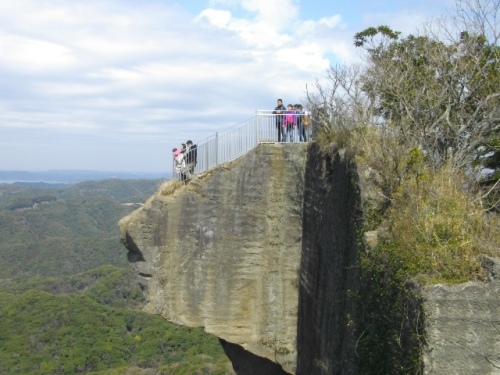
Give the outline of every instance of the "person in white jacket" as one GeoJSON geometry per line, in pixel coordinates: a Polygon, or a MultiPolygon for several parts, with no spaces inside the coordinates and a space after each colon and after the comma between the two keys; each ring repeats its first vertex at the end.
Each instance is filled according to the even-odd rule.
{"type": "Polygon", "coordinates": [[[175,148],[171,151],[173,152],[174,166],[174,172],[179,180],[184,181],[186,178],[185,173],[184,173],[186,168],[185,159],[185,154],[176,148],[175,148]]]}

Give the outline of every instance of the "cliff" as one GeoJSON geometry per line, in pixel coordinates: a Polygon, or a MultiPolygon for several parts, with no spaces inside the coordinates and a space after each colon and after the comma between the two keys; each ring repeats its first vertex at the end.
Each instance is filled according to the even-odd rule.
{"type": "Polygon", "coordinates": [[[198,177],[185,186],[180,186],[167,193],[158,192],[140,209],[120,221],[122,240],[129,251],[128,257],[141,277],[148,300],[146,311],[160,315],[177,324],[201,327],[219,337],[238,374],[293,373],[311,374],[327,372],[352,373],[353,335],[349,320],[353,318],[354,310],[349,292],[356,287],[356,277],[358,220],[355,214],[360,207],[356,170],[353,163],[333,149],[322,155],[317,145],[295,144],[262,145],[245,156],[198,177]]]}
{"type": "Polygon", "coordinates": [[[500,339],[498,317],[500,313],[500,264],[493,258],[483,257],[483,263],[490,276],[490,283],[476,282],[453,286],[434,285],[419,289],[419,297],[391,295],[391,289],[365,278],[366,284],[360,286],[358,277],[361,224],[360,184],[365,198],[369,195],[369,171],[361,172],[365,182],[359,183],[357,168],[350,156],[331,147],[322,151],[317,144],[268,144],[260,146],[241,158],[198,176],[187,185],[172,180],[149,199],[144,206],[120,221],[122,241],[128,249],[128,258],[139,275],[148,303],[145,310],[181,325],[198,326],[218,337],[238,374],[357,374],[362,367],[363,373],[378,374],[381,367],[394,374],[409,372],[397,366],[408,353],[418,351],[412,372],[433,375],[456,374],[500,374],[500,339]],[[361,347],[363,340],[384,349],[388,331],[395,346],[373,354],[370,347],[361,347]],[[390,310],[392,299],[399,299],[405,303],[400,322],[390,310]],[[413,333],[425,331],[425,342],[412,339],[413,333]],[[383,322],[366,330],[366,321],[383,322]],[[377,288],[385,300],[372,296],[377,288]]]}

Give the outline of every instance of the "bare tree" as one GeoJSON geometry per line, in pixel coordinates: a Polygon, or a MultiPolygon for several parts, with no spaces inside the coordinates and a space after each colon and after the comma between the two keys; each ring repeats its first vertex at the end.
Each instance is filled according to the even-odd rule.
{"type": "Polygon", "coordinates": [[[360,84],[363,72],[361,65],[353,65],[349,67],[341,65],[330,67],[326,75],[326,80],[321,83],[317,80],[314,86],[314,91],[308,90],[307,95],[308,106],[311,108],[315,121],[316,133],[331,134],[331,140],[336,142],[342,147],[348,144],[348,139],[353,133],[371,124],[374,120],[373,115],[373,111],[370,98],[364,93],[360,84]]]}
{"type": "MultiPolygon", "coordinates": [[[[445,22],[441,19],[436,21],[439,27],[425,29],[422,35],[410,35],[401,39],[399,34],[386,26],[367,29],[355,35],[355,45],[366,50],[366,64],[349,67],[343,66],[330,67],[327,77],[327,84],[316,83],[314,92],[308,92],[309,105],[314,109],[319,129],[332,132],[334,140],[344,146],[354,133],[361,134],[368,128],[383,129],[386,135],[393,138],[390,143],[398,147],[400,152],[409,152],[417,148],[424,154],[428,164],[436,169],[445,163],[467,170],[470,176],[480,176],[473,171],[484,171],[484,161],[494,155],[500,153],[500,142],[494,141],[500,137],[500,59],[498,13],[500,9],[500,0],[456,0],[456,13],[445,22]]],[[[398,165],[400,177],[404,171],[399,160],[392,165],[398,165]]],[[[500,171],[500,165],[492,165],[500,171]]]]}
{"type": "Polygon", "coordinates": [[[500,35],[500,1],[496,0],[456,0],[456,14],[452,15],[451,17],[454,22],[455,26],[459,29],[467,30],[471,34],[484,36],[488,44],[494,46],[498,46],[500,35]]]}

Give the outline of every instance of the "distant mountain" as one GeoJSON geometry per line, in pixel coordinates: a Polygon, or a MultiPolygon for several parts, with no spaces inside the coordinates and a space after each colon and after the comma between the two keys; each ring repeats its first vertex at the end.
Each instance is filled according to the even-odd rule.
{"type": "Polygon", "coordinates": [[[19,183],[23,184],[30,183],[36,183],[38,187],[47,187],[40,184],[73,184],[85,181],[97,181],[115,178],[123,180],[136,179],[172,179],[171,173],[163,172],[131,172],[109,171],[75,170],[49,170],[47,171],[0,171],[0,183],[19,183]]]}
{"type": "Polygon", "coordinates": [[[158,189],[161,184],[161,180],[126,180],[111,179],[99,181],[90,181],[58,187],[44,188],[20,186],[13,184],[0,184],[0,255],[2,259],[0,263],[0,279],[8,278],[21,273],[27,276],[56,276],[67,275],[85,271],[107,263],[120,267],[128,267],[126,250],[120,241],[117,223],[120,219],[134,210],[158,189]]]}

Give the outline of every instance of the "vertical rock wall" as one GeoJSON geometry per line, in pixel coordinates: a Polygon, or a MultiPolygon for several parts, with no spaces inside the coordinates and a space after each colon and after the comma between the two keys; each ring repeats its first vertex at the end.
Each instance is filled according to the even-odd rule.
{"type": "Polygon", "coordinates": [[[129,258],[140,275],[149,300],[146,310],[181,325],[200,326],[218,337],[239,374],[279,374],[283,372],[305,374],[334,373],[345,374],[352,373],[352,332],[351,322],[354,318],[351,291],[355,287],[357,254],[356,246],[357,220],[353,213],[360,209],[355,166],[332,149],[324,155],[316,145],[298,144],[261,145],[235,162],[217,168],[168,194],[157,193],[143,207],[121,221],[122,240],[129,250],[129,258]]]}
{"type": "Polygon", "coordinates": [[[354,345],[354,328],[356,320],[356,302],[358,271],[358,238],[361,228],[361,209],[358,179],[355,164],[345,155],[332,148],[324,154],[320,153],[317,145],[312,145],[309,151],[305,182],[303,220],[303,234],[299,300],[298,339],[298,354],[297,374],[355,374],[354,345]]]}

